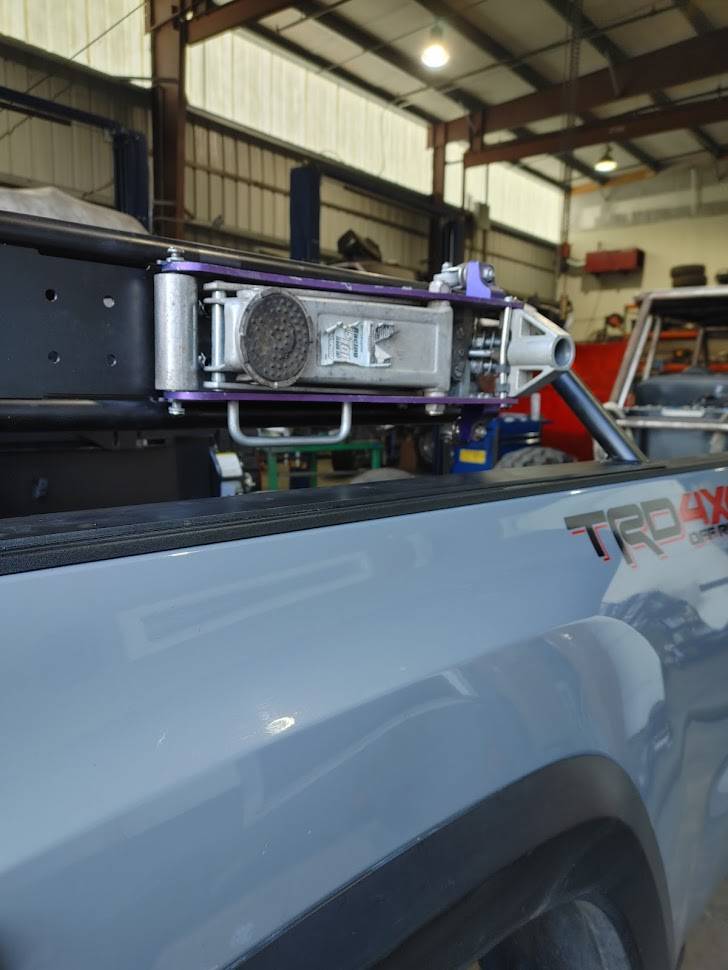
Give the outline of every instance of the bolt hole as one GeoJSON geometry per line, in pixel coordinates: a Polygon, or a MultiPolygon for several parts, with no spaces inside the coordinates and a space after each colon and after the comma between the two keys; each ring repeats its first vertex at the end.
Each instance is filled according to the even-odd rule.
{"type": "Polygon", "coordinates": [[[102,301],[104,306],[109,309],[115,307],[115,299],[111,296],[108,295],[103,297],[102,301]]]}
{"type": "Polygon", "coordinates": [[[59,363],[61,358],[59,352],[53,350],[48,353],[48,359],[51,363],[55,364],[59,363]]]}
{"type": "Polygon", "coordinates": [[[58,295],[57,291],[51,288],[45,289],[45,296],[46,300],[50,302],[54,302],[58,299],[58,295]]]}
{"type": "Polygon", "coordinates": [[[117,360],[116,356],[112,353],[111,353],[106,356],[106,362],[109,367],[115,367],[117,364],[117,360]]]}

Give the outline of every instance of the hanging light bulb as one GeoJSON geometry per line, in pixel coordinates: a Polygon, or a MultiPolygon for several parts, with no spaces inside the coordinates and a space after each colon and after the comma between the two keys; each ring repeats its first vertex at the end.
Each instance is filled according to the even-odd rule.
{"type": "Polygon", "coordinates": [[[618,166],[611,152],[611,147],[607,145],[603,156],[595,163],[594,167],[597,172],[604,173],[609,173],[614,171],[618,166]]]}
{"type": "Polygon", "coordinates": [[[420,56],[422,63],[427,67],[434,70],[444,67],[450,61],[450,53],[443,42],[444,34],[442,27],[436,23],[431,29],[427,45],[423,49],[420,56]]]}

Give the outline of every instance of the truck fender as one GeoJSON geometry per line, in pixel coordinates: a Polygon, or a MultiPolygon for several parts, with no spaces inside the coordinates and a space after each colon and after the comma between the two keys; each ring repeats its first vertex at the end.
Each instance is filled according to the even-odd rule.
{"type": "Polygon", "coordinates": [[[647,811],[631,779],[613,760],[601,755],[582,755],[557,761],[517,781],[427,833],[290,924],[226,970],[271,970],[303,968],[432,968],[459,967],[479,957],[532,918],[573,899],[590,900],[609,916],[634,964],[646,970],[663,970],[674,965],[674,945],[668,929],[672,924],[669,899],[661,858],[647,811]]]}

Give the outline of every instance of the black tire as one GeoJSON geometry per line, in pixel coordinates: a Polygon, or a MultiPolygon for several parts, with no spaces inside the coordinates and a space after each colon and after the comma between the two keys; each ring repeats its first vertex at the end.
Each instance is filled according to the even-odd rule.
{"type": "Polygon", "coordinates": [[[480,961],[480,970],[633,970],[635,964],[628,954],[613,925],[606,915],[590,903],[578,901],[551,911],[527,924],[480,961]]]}
{"type": "Polygon", "coordinates": [[[707,280],[705,268],[704,264],[682,264],[672,268],[670,272],[673,287],[702,286],[707,284],[707,280]]]}
{"type": "Polygon", "coordinates": [[[554,448],[533,446],[515,450],[507,453],[497,461],[495,468],[517,468],[569,463],[574,461],[573,457],[565,452],[554,448]]]}
{"type": "Polygon", "coordinates": [[[686,287],[703,286],[707,285],[707,278],[704,274],[703,276],[684,276],[673,278],[672,283],[673,287],[677,288],[686,287]]]}
{"type": "Polygon", "coordinates": [[[672,267],[670,273],[673,278],[680,276],[686,276],[705,275],[705,264],[683,264],[672,267]]]}

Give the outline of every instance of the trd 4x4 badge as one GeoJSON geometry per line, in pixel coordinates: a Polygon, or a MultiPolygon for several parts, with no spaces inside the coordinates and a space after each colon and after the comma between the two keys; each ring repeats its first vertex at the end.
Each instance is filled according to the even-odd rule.
{"type": "Polygon", "coordinates": [[[720,486],[714,491],[701,489],[683,494],[678,510],[669,498],[657,498],[638,503],[617,506],[601,511],[565,517],[565,525],[573,535],[586,535],[598,557],[606,562],[611,559],[601,530],[609,529],[624,559],[632,566],[637,565],[632,551],[645,547],[661,558],[666,557],[663,547],[669,543],[687,538],[694,546],[702,546],[708,541],[728,535],[728,487],[720,486]],[[685,524],[701,521],[703,527],[686,533],[685,524]]]}

